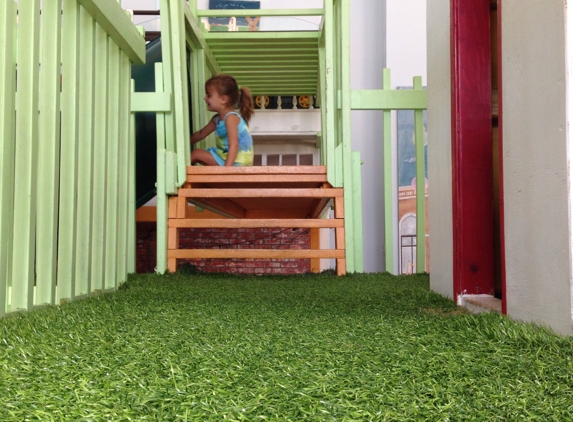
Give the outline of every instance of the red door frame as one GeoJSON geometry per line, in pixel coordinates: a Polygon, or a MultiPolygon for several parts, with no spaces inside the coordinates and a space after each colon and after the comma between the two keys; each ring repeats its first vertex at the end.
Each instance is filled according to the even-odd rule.
{"type": "Polygon", "coordinates": [[[451,64],[452,86],[452,145],[453,257],[454,297],[456,301],[460,294],[494,294],[493,205],[493,175],[491,85],[490,0],[451,0],[451,64]]]}

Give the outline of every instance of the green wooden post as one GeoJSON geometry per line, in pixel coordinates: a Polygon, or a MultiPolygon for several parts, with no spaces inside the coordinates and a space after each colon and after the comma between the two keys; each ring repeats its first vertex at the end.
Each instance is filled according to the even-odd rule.
{"type": "Polygon", "coordinates": [[[353,192],[353,211],[354,229],[355,233],[354,238],[355,263],[354,268],[354,272],[360,273],[364,272],[363,255],[363,240],[362,199],[362,189],[361,168],[362,162],[359,151],[354,151],[352,154],[352,160],[353,184],[352,188],[353,192]]]}
{"type": "MultiPolygon", "coordinates": [[[[167,233],[168,211],[168,199],[166,191],[165,170],[165,161],[166,141],[165,137],[166,129],[166,123],[165,112],[156,114],[157,152],[157,170],[156,168],[157,175],[156,190],[157,202],[156,211],[157,209],[156,220],[157,227],[156,234],[156,250],[157,255],[156,262],[156,272],[162,274],[166,272],[167,268],[167,233]]],[[[164,88],[163,67],[161,63],[155,63],[155,82],[156,92],[163,92],[164,88]]]]}
{"type": "Polygon", "coordinates": [[[199,21],[199,19],[197,16],[198,9],[197,6],[197,0],[189,0],[189,7],[192,14],[196,21],[199,21]]]}
{"type": "MultiPolygon", "coordinates": [[[[207,79],[205,53],[204,49],[198,49],[192,53],[192,64],[191,62],[193,85],[192,95],[193,113],[193,133],[205,126],[208,122],[207,111],[203,100],[205,93],[205,83],[207,79]]],[[[199,145],[193,146],[196,148],[205,148],[208,146],[215,146],[210,144],[212,137],[211,135],[208,139],[200,141],[199,145]]]]}
{"type": "MultiPolygon", "coordinates": [[[[191,93],[192,109],[192,126],[190,129],[191,134],[200,129],[202,121],[201,116],[200,98],[204,90],[204,88],[200,86],[199,75],[200,71],[199,62],[203,50],[192,48],[190,58],[191,63],[190,64],[191,93]]],[[[197,147],[197,145],[193,146],[190,145],[190,149],[197,147]]]]}
{"type": "Polygon", "coordinates": [[[39,0],[19,2],[18,47],[18,66],[16,103],[18,110],[16,117],[15,183],[14,208],[14,230],[12,264],[12,309],[31,309],[34,303],[35,221],[36,210],[37,168],[38,113],[39,61],[40,5],[39,0]]]}
{"type": "MultiPolygon", "coordinates": [[[[383,157],[384,191],[384,211],[385,233],[385,270],[395,275],[394,260],[394,232],[395,228],[394,207],[394,178],[392,152],[392,139],[391,110],[383,109],[383,157]]],[[[383,90],[391,90],[391,76],[390,69],[383,69],[383,90]]]]}
{"type": "MultiPolygon", "coordinates": [[[[136,130],[135,113],[131,113],[129,120],[129,157],[128,174],[129,182],[128,193],[129,197],[128,201],[128,241],[127,274],[136,273],[137,238],[136,240],[136,181],[136,130]]],[[[130,85],[132,95],[135,90],[135,83],[132,78],[130,85]]],[[[131,107],[131,100],[130,102],[130,109],[131,107]]]]}
{"type": "Polygon", "coordinates": [[[337,145],[336,117],[338,112],[335,65],[335,41],[336,33],[334,25],[335,17],[333,2],[335,0],[324,0],[324,23],[323,28],[324,34],[324,58],[325,78],[324,83],[325,87],[322,105],[324,109],[325,117],[322,130],[325,135],[323,146],[325,149],[325,163],[327,167],[327,178],[329,182],[335,186],[341,186],[337,183],[335,150],[337,145]]]}
{"type": "Polygon", "coordinates": [[[338,0],[340,11],[340,25],[339,29],[340,39],[340,66],[342,111],[341,114],[342,131],[341,135],[342,143],[344,200],[345,204],[345,220],[346,256],[346,267],[348,272],[354,272],[356,265],[356,252],[354,248],[355,232],[353,198],[353,185],[351,135],[351,99],[350,76],[350,0],[338,0]]]}
{"type": "Polygon", "coordinates": [[[75,273],[74,260],[76,220],[76,198],[78,131],[78,99],[79,69],[78,60],[79,6],[76,0],[63,0],[62,58],[61,138],[60,209],[59,219],[58,254],[57,303],[66,300],[70,300],[74,297],[75,283],[73,282],[75,273]]]}
{"type": "MultiPolygon", "coordinates": [[[[426,229],[425,206],[425,165],[424,142],[424,133],[423,110],[419,109],[414,111],[415,115],[415,145],[416,167],[416,272],[419,273],[425,272],[426,244],[426,229]]],[[[414,77],[413,82],[413,86],[414,90],[422,90],[422,81],[421,77],[414,77]]]]}
{"type": "Polygon", "coordinates": [[[107,33],[97,24],[95,30],[95,87],[94,110],[94,141],[94,158],[93,167],[94,175],[93,194],[94,198],[93,207],[93,223],[91,269],[92,292],[98,292],[104,290],[105,259],[106,231],[107,233],[105,215],[107,207],[107,163],[108,149],[107,141],[108,122],[107,99],[108,63],[108,48],[107,33]]]}
{"type": "Polygon", "coordinates": [[[157,229],[156,233],[157,241],[157,251],[156,272],[163,275],[167,270],[167,243],[168,205],[168,197],[166,191],[166,156],[167,150],[161,148],[157,150],[157,229]]]}
{"type": "Polygon", "coordinates": [[[91,264],[92,224],[92,201],[93,181],[92,170],[94,135],[93,105],[94,101],[94,35],[95,23],[92,17],[81,6],[80,11],[79,38],[79,64],[81,71],[81,82],[79,86],[78,140],[77,161],[78,166],[77,177],[77,202],[75,240],[75,272],[74,279],[75,285],[74,296],[83,295],[88,295],[91,291],[90,268],[91,264]]]}
{"type": "Polygon", "coordinates": [[[165,128],[166,150],[175,151],[175,130],[173,100],[173,87],[172,60],[171,45],[174,41],[171,32],[170,10],[172,2],[168,0],[161,0],[160,7],[161,28],[162,40],[163,85],[163,91],[171,94],[171,111],[165,114],[165,128]]]}
{"type": "Polygon", "coordinates": [[[117,278],[117,272],[118,252],[117,248],[118,230],[118,188],[117,184],[119,172],[118,173],[119,159],[119,126],[118,117],[119,113],[120,71],[120,51],[116,44],[110,39],[108,45],[109,65],[108,96],[108,131],[107,135],[108,145],[107,174],[107,186],[106,233],[105,260],[105,270],[104,289],[115,289],[118,283],[117,278]]]}
{"type": "Polygon", "coordinates": [[[0,45],[5,46],[0,51],[0,318],[6,313],[7,289],[11,282],[12,239],[13,227],[14,179],[14,159],[15,145],[14,132],[15,88],[14,35],[16,23],[16,4],[11,1],[2,1],[0,5],[0,45]]]}
{"type": "Polygon", "coordinates": [[[54,304],[56,288],[57,238],[58,203],[59,187],[60,135],[60,74],[61,52],[61,4],[57,2],[45,2],[42,11],[42,22],[40,42],[41,54],[40,90],[42,94],[40,100],[39,131],[42,135],[42,140],[38,145],[38,153],[41,158],[38,163],[37,196],[38,209],[36,227],[36,304],[54,304]]]}
{"type": "Polygon", "coordinates": [[[121,53],[119,67],[119,113],[118,117],[119,123],[119,140],[118,171],[118,210],[117,249],[118,259],[116,271],[118,284],[126,281],[127,271],[127,259],[128,255],[127,250],[128,222],[129,184],[129,136],[130,114],[131,82],[130,84],[131,68],[131,63],[125,54],[121,53]]]}
{"type": "MultiPolygon", "coordinates": [[[[326,149],[325,140],[327,136],[327,120],[326,109],[323,105],[323,101],[326,96],[326,82],[325,84],[326,72],[325,67],[326,63],[324,42],[325,44],[325,33],[324,28],[322,28],[321,35],[319,39],[319,76],[318,87],[319,91],[317,94],[317,103],[320,107],[321,119],[321,131],[317,138],[317,148],[320,148],[320,165],[326,165],[326,149]]],[[[327,179],[328,177],[328,169],[327,171],[327,179]]]]}
{"type": "MultiPolygon", "coordinates": [[[[205,92],[205,82],[213,75],[207,71],[206,57],[205,50],[201,48],[197,57],[196,70],[196,77],[198,86],[197,97],[195,103],[199,113],[198,130],[205,126],[210,120],[212,115],[210,111],[207,110],[204,100],[205,92]]],[[[215,139],[212,134],[203,141],[205,147],[215,146],[215,139]]]]}
{"type": "Polygon", "coordinates": [[[172,37],[170,47],[171,51],[172,75],[173,114],[175,127],[175,150],[177,153],[177,177],[178,185],[181,186],[186,180],[186,166],[190,164],[189,149],[189,143],[188,98],[187,79],[186,74],[187,66],[186,62],[184,17],[182,0],[176,0],[171,2],[170,12],[171,30],[172,37]]]}

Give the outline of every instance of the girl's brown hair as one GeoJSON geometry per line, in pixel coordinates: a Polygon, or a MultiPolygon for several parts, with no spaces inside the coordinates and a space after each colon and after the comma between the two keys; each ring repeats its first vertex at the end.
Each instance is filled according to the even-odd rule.
{"type": "Polygon", "coordinates": [[[238,105],[239,110],[241,115],[248,124],[254,112],[254,105],[250,90],[246,87],[239,87],[236,81],[232,76],[224,74],[220,74],[212,77],[205,83],[205,87],[214,86],[218,94],[228,96],[231,104],[238,105]]]}

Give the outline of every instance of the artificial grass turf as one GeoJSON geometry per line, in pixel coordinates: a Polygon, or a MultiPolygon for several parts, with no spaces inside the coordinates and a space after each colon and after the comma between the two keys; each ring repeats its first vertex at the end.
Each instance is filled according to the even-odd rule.
{"type": "Polygon", "coordinates": [[[0,420],[187,420],[191,421],[222,420],[333,421],[406,420],[547,420],[564,421],[573,419],[573,338],[562,338],[534,325],[518,323],[496,314],[471,315],[456,307],[454,303],[428,290],[427,275],[401,277],[379,274],[249,277],[222,275],[187,274],[155,275],[132,276],[119,292],[55,307],[50,307],[0,320],[0,420]]]}

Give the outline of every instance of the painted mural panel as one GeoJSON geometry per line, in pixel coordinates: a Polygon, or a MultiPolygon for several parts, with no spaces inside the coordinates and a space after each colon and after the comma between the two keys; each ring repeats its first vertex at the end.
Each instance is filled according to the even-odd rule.
{"type": "MultiPolygon", "coordinates": [[[[428,213],[428,176],[427,114],[424,110],[424,136],[425,186],[426,238],[426,269],[416,269],[416,164],[415,143],[414,110],[399,110],[396,112],[397,118],[397,151],[398,161],[397,166],[398,178],[398,204],[399,258],[401,274],[410,274],[420,272],[429,272],[429,246],[428,213]]],[[[411,87],[400,87],[397,89],[411,89],[411,87]]]]}
{"type": "MultiPolygon", "coordinates": [[[[208,19],[210,31],[257,31],[259,28],[260,17],[252,16],[254,17],[210,18],[208,19]]],[[[213,10],[232,9],[260,9],[260,1],[219,0],[209,0],[209,9],[213,10]]]]}

